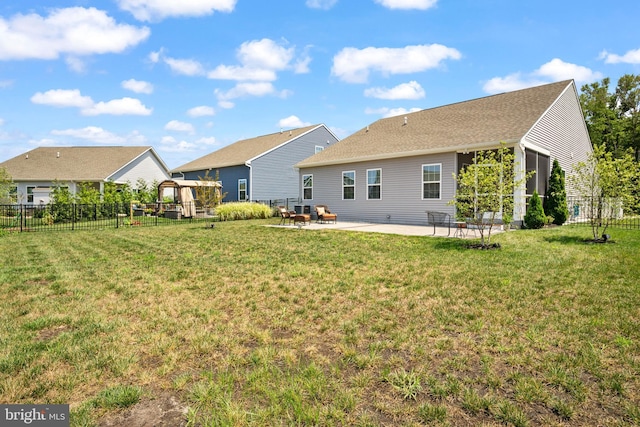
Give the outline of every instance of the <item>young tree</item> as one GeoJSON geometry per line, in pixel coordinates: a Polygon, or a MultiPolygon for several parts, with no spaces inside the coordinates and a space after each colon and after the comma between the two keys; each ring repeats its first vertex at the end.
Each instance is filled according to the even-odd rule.
{"type": "Polygon", "coordinates": [[[79,190],[77,196],[77,203],[86,205],[95,204],[99,204],[101,197],[99,190],[95,187],[93,183],[87,182],[83,182],[79,184],[79,190]]]}
{"type": "Polygon", "coordinates": [[[569,215],[567,204],[566,190],[565,185],[565,176],[564,172],[561,168],[557,159],[554,159],[550,177],[549,178],[549,186],[546,197],[546,204],[544,207],[547,214],[553,217],[553,223],[557,225],[562,225],[567,219],[569,215]]]}
{"type": "Polygon", "coordinates": [[[68,186],[64,183],[57,180],[53,182],[53,189],[51,192],[51,213],[55,222],[61,222],[71,220],[73,216],[73,205],[76,201],[74,196],[70,191],[68,186]]]}
{"type": "Polygon", "coordinates": [[[198,179],[207,184],[203,186],[199,186],[195,188],[196,198],[199,203],[206,209],[211,209],[220,204],[227,194],[228,193],[221,193],[220,188],[214,184],[219,182],[219,170],[216,170],[215,177],[209,176],[209,171],[206,172],[204,177],[198,177],[198,179]]]}
{"type": "Polygon", "coordinates": [[[139,201],[144,204],[150,203],[154,203],[157,198],[157,182],[150,184],[145,181],[144,178],[139,178],[136,182],[136,196],[139,201]]]}
{"type": "Polygon", "coordinates": [[[529,205],[525,214],[524,221],[526,228],[534,229],[538,229],[543,227],[546,221],[546,216],[542,204],[541,200],[536,189],[532,195],[529,201],[529,205]]]}
{"type": "Polygon", "coordinates": [[[104,183],[103,190],[103,203],[112,205],[117,203],[121,203],[121,202],[116,182],[110,181],[104,183]]]}
{"type": "Polygon", "coordinates": [[[514,154],[503,144],[498,150],[478,151],[474,158],[474,163],[461,170],[459,174],[455,176],[458,186],[455,199],[449,202],[455,206],[458,219],[468,221],[479,230],[482,246],[490,245],[491,232],[498,213],[502,213],[503,217],[513,215],[515,189],[523,184],[528,178],[516,179],[515,171],[514,154]]]}
{"type": "Polygon", "coordinates": [[[11,189],[13,182],[12,178],[5,168],[0,168],[0,204],[7,204],[11,203],[11,199],[10,195],[11,189]]]}
{"type": "Polygon", "coordinates": [[[638,178],[638,165],[635,161],[631,150],[617,158],[603,146],[595,146],[593,151],[585,162],[581,162],[574,166],[574,175],[570,176],[570,181],[582,200],[582,207],[586,212],[590,222],[594,240],[600,240],[613,220],[619,218],[624,209],[630,209],[634,207],[634,183],[638,178]]]}

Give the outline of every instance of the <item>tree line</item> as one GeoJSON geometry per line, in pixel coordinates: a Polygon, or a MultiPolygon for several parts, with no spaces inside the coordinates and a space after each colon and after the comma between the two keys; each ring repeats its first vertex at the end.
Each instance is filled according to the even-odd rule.
{"type": "Polygon", "coordinates": [[[591,141],[594,146],[603,147],[604,151],[612,153],[614,158],[619,158],[630,153],[636,161],[640,161],[640,75],[626,74],[620,77],[614,90],[610,89],[611,81],[608,77],[590,84],[586,84],[581,87],[580,101],[591,141]]]}

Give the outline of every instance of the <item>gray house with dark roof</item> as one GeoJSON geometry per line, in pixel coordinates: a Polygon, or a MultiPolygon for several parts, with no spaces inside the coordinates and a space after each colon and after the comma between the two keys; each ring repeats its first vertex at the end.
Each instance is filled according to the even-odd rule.
{"type": "Polygon", "coordinates": [[[446,212],[455,218],[455,209],[449,202],[454,198],[456,190],[455,174],[466,164],[472,164],[475,151],[495,149],[503,142],[513,149],[516,159],[517,175],[524,176],[525,171],[536,171],[535,175],[513,195],[516,201],[514,220],[521,221],[524,215],[526,198],[536,190],[544,196],[553,158],[557,159],[568,177],[572,172],[572,165],[585,160],[592,149],[574,81],[569,80],[424,110],[401,116],[378,120],[323,151],[296,164],[300,171],[302,182],[300,194],[305,204],[325,204],[338,214],[341,220],[354,220],[378,223],[427,224],[426,211],[446,212]]]}
{"type": "Polygon", "coordinates": [[[107,147],[76,146],[72,147],[40,147],[0,163],[0,168],[5,168],[15,183],[15,195],[17,203],[28,204],[49,203],[49,194],[56,182],[67,186],[72,194],[76,192],[80,183],[92,183],[102,193],[104,189],[104,183],[110,181],[120,184],[130,183],[134,186],[138,179],[143,179],[148,183],[159,182],[169,178],[169,171],[167,166],[150,146],[111,146],[107,147]]]}
{"type": "Polygon", "coordinates": [[[297,198],[299,193],[300,177],[294,165],[298,162],[333,145],[339,139],[323,124],[319,124],[238,141],[209,154],[171,170],[173,177],[188,180],[197,180],[207,175],[214,178],[217,172],[225,194],[224,202],[247,200],[262,201],[297,198]]]}

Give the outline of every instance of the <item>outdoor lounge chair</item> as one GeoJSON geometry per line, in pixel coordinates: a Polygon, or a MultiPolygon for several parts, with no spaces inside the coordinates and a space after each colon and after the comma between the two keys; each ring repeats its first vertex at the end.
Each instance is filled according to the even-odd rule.
{"type": "Polygon", "coordinates": [[[285,206],[278,206],[278,209],[280,213],[281,217],[280,225],[286,225],[284,224],[288,219],[290,224],[294,219],[296,212],[287,210],[285,206]]]}
{"type": "Polygon", "coordinates": [[[317,223],[324,223],[332,221],[335,223],[337,222],[337,214],[331,212],[326,205],[316,205],[315,208],[317,216],[317,223]]]}

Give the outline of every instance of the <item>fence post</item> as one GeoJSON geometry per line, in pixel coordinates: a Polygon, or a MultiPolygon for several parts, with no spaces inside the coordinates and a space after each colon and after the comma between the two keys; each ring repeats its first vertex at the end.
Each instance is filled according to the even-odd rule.
{"type": "Polygon", "coordinates": [[[19,215],[20,221],[20,232],[23,232],[23,223],[25,216],[25,210],[23,209],[24,205],[22,204],[20,204],[20,209],[19,207],[20,213],[20,217],[19,215]]]}

